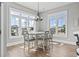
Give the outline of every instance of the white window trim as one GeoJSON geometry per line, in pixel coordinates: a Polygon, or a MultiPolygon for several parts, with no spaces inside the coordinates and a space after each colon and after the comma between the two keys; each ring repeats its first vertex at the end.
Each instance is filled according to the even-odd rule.
{"type": "MultiPolygon", "coordinates": [[[[16,11],[17,10],[18,10],[18,12],[24,13],[24,10],[23,12],[21,9],[21,11],[17,9],[14,8],[11,8],[10,6],[9,11],[9,22],[8,27],[9,25],[8,29],[9,27],[9,36],[10,40],[12,38],[21,38],[22,36],[21,32],[22,33],[21,31],[18,32],[20,33],[19,36],[11,36],[11,22],[10,18],[11,20],[11,15],[15,16],[19,18],[19,20],[20,24],[19,22],[20,27],[19,25],[20,29],[18,30],[21,30],[22,26],[21,28],[21,19],[23,18],[27,20],[27,18],[29,22],[29,16],[36,16],[31,14],[26,13],[25,11],[25,13],[28,14],[28,17],[24,17],[20,14],[21,15],[16,15],[10,14],[10,10],[12,9],[16,11]]],[[[34,26],[35,25],[34,27],[35,29],[34,32],[36,29],[36,22],[35,22],[34,26]]],[[[29,24],[28,23],[28,25],[29,25],[29,24]]]]}
{"type": "MultiPolygon", "coordinates": [[[[66,16],[67,14],[65,22],[66,27],[66,31],[65,35],[62,36],[60,35],[55,34],[54,36],[57,37],[63,37],[67,38],[67,25],[68,27],[67,23],[68,15],[68,10],[64,10],[62,11],[58,11],[61,12],[66,11],[66,16]]],[[[57,13],[59,12],[54,12],[56,13],[52,13],[48,15],[49,25],[49,30],[50,28],[50,16],[52,16],[56,14],[57,13]]]]}
{"type": "MultiPolygon", "coordinates": [[[[21,37],[21,33],[19,30],[20,35],[19,33],[19,36],[11,36],[11,19],[10,21],[11,17],[11,16],[15,16],[19,18],[19,23],[20,21],[19,26],[20,27],[21,27],[20,23],[21,25],[20,19],[21,21],[21,17],[17,15],[9,14],[10,18],[9,16],[9,38],[17,38],[21,37]]],[[[18,29],[20,30],[20,28],[18,29]]]]}

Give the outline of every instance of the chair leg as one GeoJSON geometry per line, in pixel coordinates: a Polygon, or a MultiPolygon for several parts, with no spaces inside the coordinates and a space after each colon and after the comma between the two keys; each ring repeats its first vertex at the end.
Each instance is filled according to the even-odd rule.
{"type": "Polygon", "coordinates": [[[24,55],[25,53],[25,41],[24,43],[24,55]]]}
{"type": "Polygon", "coordinates": [[[45,40],[43,38],[43,51],[45,51],[45,40]]]}
{"type": "Polygon", "coordinates": [[[30,41],[28,44],[28,54],[30,50],[30,41]]]}
{"type": "Polygon", "coordinates": [[[33,48],[33,42],[31,42],[31,48],[33,48]]]}

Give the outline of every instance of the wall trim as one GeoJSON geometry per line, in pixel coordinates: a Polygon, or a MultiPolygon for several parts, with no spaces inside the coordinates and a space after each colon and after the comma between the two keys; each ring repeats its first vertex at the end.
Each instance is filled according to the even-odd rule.
{"type": "Polygon", "coordinates": [[[77,45],[76,44],[75,42],[71,42],[66,40],[54,39],[52,40],[55,41],[60,42],[73,45],[77,45]]]}
{"type": "MultiPolygon", "coordinates": [[[[73,45],[77,45],[76,44],[75,42],[70,42],[66,40],[54,39],[53,41],[61,42],[64,43],[73,45]]],[[[19,44],[23,43],[25,41],[18,41],[16,42],[8,43],[7,46],[8,47],[19,44]]]]}
{"type": "Polygon", "coordinates": [[[23,40],[19,41],[10,43],[7,43],[7,47],[9,47],[15,45],[20,44],[24,42],[23,40]]]}

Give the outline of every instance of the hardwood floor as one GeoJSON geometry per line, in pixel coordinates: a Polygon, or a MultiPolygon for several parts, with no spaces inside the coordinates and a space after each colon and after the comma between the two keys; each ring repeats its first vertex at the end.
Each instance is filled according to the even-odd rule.
{"type": "Polygon", "coordinates": [[[41,51],[34,51],[32,48],[28,54],[27,48],[25,53],[24,51],[23,44],[15,45],[16,46],[7,47],[8,53],[8,57],[76,57],[77,56],[76,53],[76,46],[74,45],[66,44],[55,42],[58,44],[53,44],[53,48],[51,43],[50,50],[48,51],[44,51],[44,52],[40,50],[41,51]]]}

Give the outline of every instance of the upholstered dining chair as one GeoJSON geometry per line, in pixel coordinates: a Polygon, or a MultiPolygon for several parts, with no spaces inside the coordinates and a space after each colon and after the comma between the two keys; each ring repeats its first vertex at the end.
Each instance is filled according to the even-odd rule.
{"type": "Polygon", "coordinates": [[[49,34],[49,41],[50,45],[52,45],[53,48],[53,37],[54,31],[51,31],[50,29],[49,34]]]}
{"type": "Polygon", "coordinates": [[[48,49],[50,50],[51,45],[52,45],[53,48],[53,33],[49,31],[45,31],[45,37],[44,38],[45,45],[44,46],[47,46],[48,49]],[[51,44],[52,43],[52,44],[51,44]]]}
{"type": "Polygon", "coordinates": [[[47,50],[48,48],[48,51],[50,47],[49,46],[49,31],[45,31],[44,40],[43,38],[44,44],[43,46],[45,47],[42,49],[47,50]]]}
{"type": "Polygon", "coordinates": [[[27,30],[27,28],[24,28],[23,32],[24,42],[24,50],[25,52],[27,46],[28,48],[28,53],[31,47],[32,49],[34,46],[34,42],[35,38],[34,37],[33,38],[31,34],[30,36],[27,30]]]}
{"type": "Polygon", "coordinates": [[[44,44],[44,39],[43,41],[44,37],[44,34],[40,34],[42,35],[37,35],[38,45],[39,48],[43,48],[44,44]]]}

